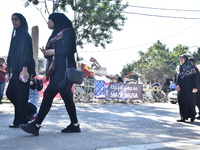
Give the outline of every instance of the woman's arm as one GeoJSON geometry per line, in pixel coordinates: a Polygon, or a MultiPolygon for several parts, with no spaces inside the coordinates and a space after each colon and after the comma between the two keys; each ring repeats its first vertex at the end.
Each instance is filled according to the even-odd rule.
{"type": "Polygon", "coordinates": [[[32,71],[30,72],[35,72],[35,62],[33,58],[32,40],[29,34],[26,34],[22,40],[23,44],[24,44],[23,48],[22,61],[22,69],[20,73],[21,76],[22,74],[24,78],[27,79],[29,78],[29,75],[28,70],[32,71]]]}
{"type": "MultiPolygon", "coordinates": [[[[197,86],[198,82],[197,77],[197,73],[195,73],[191,76],[191,80],[192,82],[193,88],[192,92],[195,93],[198,91],[198,87],[197,86]]],[[[196,72],[196,71],[195,70],[195,72],[196,72]]]]}

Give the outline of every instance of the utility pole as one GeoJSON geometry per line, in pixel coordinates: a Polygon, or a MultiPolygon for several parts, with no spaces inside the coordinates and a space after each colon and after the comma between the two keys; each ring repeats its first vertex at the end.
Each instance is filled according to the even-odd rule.
{"type": "Polygon", "coordinates": [[[38,26],[34,26],[33,28],[32,26],[32,30],[31,34],[32,38],[33,50],[33,55],[35,62],[36,68],[35,68],[37,76],[38,74],[39,76],[38,72],[39,74],[38,63],[38,56],[39,42],[39,30],[38,26]]]}

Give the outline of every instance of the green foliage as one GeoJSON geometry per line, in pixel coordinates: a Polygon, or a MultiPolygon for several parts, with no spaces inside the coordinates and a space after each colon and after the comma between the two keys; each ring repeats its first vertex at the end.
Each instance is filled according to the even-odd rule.
{"type": "MultiPolygon", "coordinates": [[[[120,73],[122,77],[124,77],[130,73],[133,73],[133,69],[134,71],[136,64],[135,66],[136,62],[133,61],[132,63],[128,64],[125,65],[120,73]]],[[[135,79],[136,82],[138,80],[138,76],[136,75],[130,75],[129,78],[131,79],[135,79]]]]}
{"type": "Polygon", "coordinates": [[[96,46],[102,46],[104,49],[106,44],[108,44],[112,42],[112,30],[122,31],[120,30],[122,30],[121,26],[123,26],[125,22],[123,22],[127,19],[122,15],[122,12],[127,6],[120,5],[121,1],[122,0],[87,0],[87,4],[86,5],[85,1],[81,0],[76,3],[76,7],[73,7],[73,9],[76,13],[75,15],[74,26],[77,32],[78,38],[78,42],[77,40],[78,45],[83,46],[84,43],[92,43],[96,46]]]}
{"type": "Polygon", "coordinates": [[[200,64],[200,47],[197,47],[197,50],[191,53],[190,52],[190,56],[194,58],[195,62],[195,64],[200,64]]]}
{"type": "MultiPolygon", "coordinates": [[[[53,4],[52,12],[57,12],[62,11],[67,12],[70,7],[73,12],[74,10],[74,19],[71,21],[73,22],[75,31],[77,35],[77,45],[79,45],[82,49],[84,44],[89,43],[93,44],[97,47],[100,46],[104,48],[106,47],[106,44],[108,44],[112,42],[112,30],[121,31],[123,26],[124,26],[126,18],[123,14],[124,9],[127,8],[128,4],[124,5],[121,4],[123,0],[51,0],[53,4]]],[[[46,0],[37,1],[39,0],[26,0],[25,5],[25,7],[29,7],[30,3],[37,5],[40,3],[44,3],[45,5],[45,11],[46,9],[48,13],[47,2],[46,0]]]]}
{"type": "MultiPolygon", "coordinates": [[[[167,48],[165,44],[164,44],[159,41],[157,41],[157,42],[152,45],[154,46],[149,47],[147,51],[145,52],[139,51],[140,59],[137,61],[126,65],[122,70],[121,74],[124,76],[131,72],[132,71],[136,72],[142,75],[142,79],[147,82],[164,81],[168,78],[172,78],[174,74],[176,66],[179,64],[179,59],[180,55],[187,53],[188,53],[188,47],[186,46],[178,45],[171,51],[167,48]]],[[[200,56],[199,59],[200,61],[200,56]]]]}

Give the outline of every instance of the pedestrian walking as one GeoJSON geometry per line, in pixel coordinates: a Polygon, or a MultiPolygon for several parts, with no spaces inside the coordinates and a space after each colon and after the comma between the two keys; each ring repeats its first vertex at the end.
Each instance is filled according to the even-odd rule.
{"type": "Polygon", "coordinates": [[[59,93],[64,101],[66,109],[68,113],[71,123],[65,128],[60,131],[64,133],[75,132],[81,132],[77,118],[76,109],[73,98],[73,94],[71,90],[72,85],[69,81],[59,89],[58,86],[64,78],[65,73],[67,66],[70,67],[76,68],[76,62],[75,64],[74,54],[76,51],[76,36],[73,28],[72,23],[63,13],[54,13],[49,16],[48,24],[48,29],[54,29],[46,45],[46,48],[42,47],[41,50],[46,58],[48,63],[46,71],[46,79],[50,81],[44,93],[43,99],[40,107],[39,112],[34,122],[27,124],[20,124],[20,128],[26,132],[35,135],[39,135],[39,130],[44,119],[51,107],[54,97],[59,93]],[[67,60],[67,65],[66,63],[67,60]]]}
{"type": "Polygon", "coordinates": [[[27,108],[29,96],[29,90],[30,82],[29,78],[32,73],[34,74],[35,72],[35,63],[33,57],[32,41],[31,37],[28,32],[28,26],[25,18],[22,14],[18,13],[13,13],[11,20],[12,18],[13,30],[10,45],[10,47],[7,60],[7,67],[10,79],[9,78],[9,83],[6,92],[7,97],[11,102],[14,106],[14,119],[13,124],[9,125],[10,128],[18,128],[19,124],[23,124],[28,122],[27,117],[27,108]]]}

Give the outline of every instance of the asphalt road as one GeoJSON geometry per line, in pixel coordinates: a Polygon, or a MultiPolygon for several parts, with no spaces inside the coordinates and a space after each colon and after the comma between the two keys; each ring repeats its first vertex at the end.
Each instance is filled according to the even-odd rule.
{"type": "Polygon", "coordinates": [[[13,107],[11,103],[7,102],[0,105],[0,150],[146,150],[150,149],[157,150],[176,150],[180,149],[187,150],[196,150],[200,149],[200,120],[197,120],[193,123],[177,123],[176,120],[179,119],[178,106],[177,104],[163,103],[150,103],[128,104],[100,104],[76,103],[79,121],[82,132],[80,133],[61,133],[60,130],[66,127],[69,123],[69,119],[64,106],[60,101],[55,101],[50,111],[45,119],[40,130],[40,136],[34,136],[24,132],[18,128],[9,128],[8,125],[12,123],[13,117],[13,107]]]}

